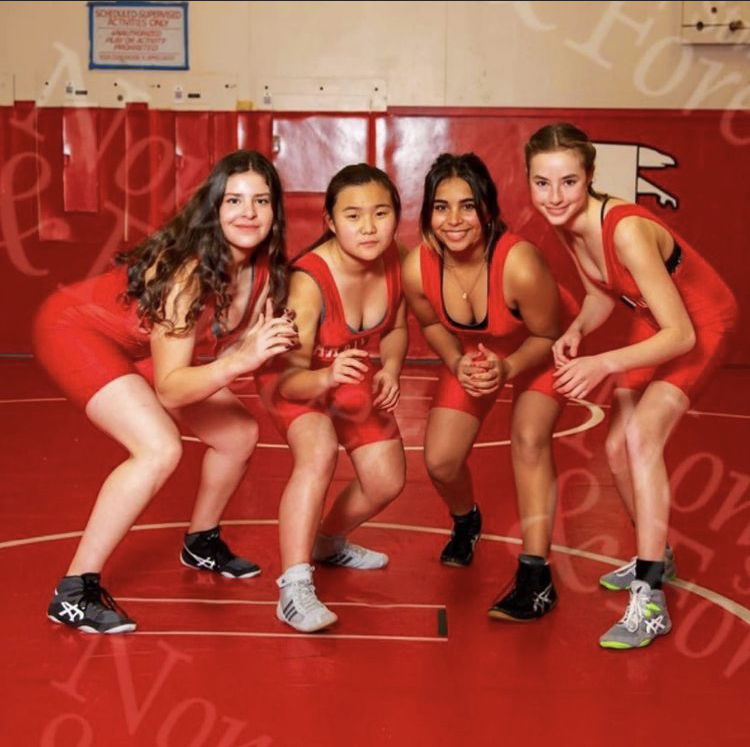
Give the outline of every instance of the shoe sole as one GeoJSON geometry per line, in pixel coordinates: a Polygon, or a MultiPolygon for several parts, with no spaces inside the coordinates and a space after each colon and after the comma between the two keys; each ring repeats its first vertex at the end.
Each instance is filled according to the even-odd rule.
{"type": "Polygon", "coordinates": [[[487,615],[492,619],[508,622],[515,622],[524,623],[533,622],[541,618],[517,618],[502,612],[498,611],[490,610],[487,615]]]}
{"type": "Polygon", "coordinates": [[[510,615],[499,610],[491,609],[487,612],[489,618],[508,622],[512,622],[525,623],[534,622],[539,620],[553,610],[556,606],[558,602],[555,602],[541,615],[529,618],[518,618],[510,615]]]}
{"type": "Polygon", "coordinates": [[[652,638],[649,638],[637,645],[631,645],[621,641],[612,641],[600,640],[599,644],[601,648],[616,650],[623,650],[643,648],[651,644],[656,638],[664,636],[671,632],[672,628],[671,621],[669,627],[664,631],[659,633],[652,638]]]}
{"type": "Polygon", "coordinates": [[[621,587],[602,580],[600,578],[599,582],[600,586],[605,589],[611,591],[624,591],[630,587],[621,587]]]}
{"type": "Polygon", "coordinates": [[[601,648],[612,650],[629,650],[639,648],[643,648],[651,644],[654,639],[647,639],[639,645],[635,646],[618,641],[600,641],[599,644],[601,648]]]}
{"type": "Polygon", "coordinates": [[[470,556],[466,562],[462,562],[450,559],[439,558],[440,563],[443,565],[453,567],[466,567],[471,565],[478,544],[481,537],[481,532],[473,542],[472,547],[472,551],[470,556]]]}
{"type": "Polygon", "coordinates": [[[226,578],[237,579],[242,579],[253,578],[260,575],[261,571],[259,568],[257,571],[253,571],[240,575],[235,575],[231,573],[227,572],[220,572],[220,575],[226,578]]]}
{"type": "Polygon", "coordinates": [[[235,579],[242,579],[255,577],[259,575],[262,569],[258,568],[256,571],[252,571],[238,576],[228,572],[221,572],[206,568],[197,567],[184,561],[180,552],[179,559],[180,563],[185,567],[197,571],[203,571],[220,575],[226,578],[235,579]]]}
{"type": "Polygon", "coordinates": [[[132,632],[136,630],[136,624],[132,623],[123,624],[106,630],[101,631],[86,625],[76,626],[69,625],[51,615],[47,614],[48,619],[57,624],[66,627],[70,627],[82,632],[89,634],[115,634],[132,632]]]}

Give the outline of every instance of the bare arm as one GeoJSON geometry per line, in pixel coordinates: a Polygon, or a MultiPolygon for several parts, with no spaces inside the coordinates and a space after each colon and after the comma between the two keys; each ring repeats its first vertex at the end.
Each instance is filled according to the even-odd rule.
{"type": "Polygon", "coordinates": [[[405,297],[415,317],[420,325],[423,334],[430,347],[443,361],[455,375],[458,362],[463,355],[463,351],[459,341],[453,334],[442,325],[425,294],[423,290],[420,262],[420,251],[417,247],[407,255],[402,264],[402,286],[405,297]]]}
{"type": "Polygon", "coordinates": [[[406,323],[406,301],[402,299],[400,303],[392,329],[381,337],[379,348],[382,364],[382,368],[396,378],[399,376],[405,359],[408,345],[408,335],[406,323]]]}
{"type": "Polygon", "coordinates": [[[552,350],[556,365],[561,366],[577,356],[581,340],[604,323],[611,314],[615,305],[614,300],[595,285],[582,270],[574,255],[573,258],[586,293],[579,313],[562,335],[554,344],[552,350]]]}
{"type": "Polygon", "coordinates": [[[480,397],[498,388],[499,384],[489,381],[486,376],[488,365],[487,356],[492,354],[480,345],[480,352],[465,353],[460,340],[441,323],[424,292],[422,282],[419,250],[415,249],[407,256],[402,265],[402,284],[405,296],[420,326],[427,343],[456,377],[461,385],[471,396],[480,397]]]}
{"type": "MultiPolygon", "coordinates": [[[[253,325],[246,333],[242,343],[225,356],[204,365],[192,365],[197,333],[196,328],[179,335],[169,334],[169,325],[156,325],[151,334],[150,341],[154,367],[155,388],[158,398],[164,406],[171,409],[185,406],[205,399],[229,384],[238,376],[255,370],[271,357],[287,350],[295,343],[296,335],[289,320],[285,318],[273,318],[270,300],[253,325]]],[[[193,296],[187,282],[178,280],[169,295],[166,306],[167,317],[177,326],[184,325],[185,318],[193,296]]]]}
{"type": "Polygon", "coordinates": [[[556,283],[544,258],[532,244],[521,241],[510,250],[504,268],[504,295],[508,305],[517,308],[530,334],[519,347],[505,359],[505,379],[512,379],[520,373],[539,364],[549,357],[553,342],[559,335],[559,296],[556,283]]]}
{"type": "Polygon", "coordinates": [[[610,316],[616,303],[612,298],[597,287],[580,267],[576,260],[578,272],[585,290],[585,295],[578,315],[571,324],[570,328],[576,328],[582,336],[586,336],[601,326],[610,316]]]}
{"type": "Polygon", "coordinates": [[[347,350],[337,356],[330,366],[314,370],[310,368],[314,346],[317,335],[323,301],[319,287],[312,277],[304,272],[294,272],[291,277],[289,295],[287,305],[296,313],[295,320],[298,328],[299,346],[284,356],[288,367],[281,376],[279,391],[282,396],[291,400],[306,400],[313,399],[325,394],[328,390],[342,383],[355,383],[363,378],[362,372],[368,370],[364,361],[368,356],[366,351],[358,349],[347,350]]]}
{"type": "Polygon", "coordinates": [[[382,368],[373,376],[374,407],[388,411],[392,411],[396,406],[400,398],[400,387],[399,378],[408,347],[408,333],[406,325],[406,304],[403,298],[400,303],[392,329],[386,334],[381,337],[379,348],[382,364],[382,368]]]}
{"type": "Polygon", "coordinates": [[[299,346],[284,356],[287,367],[283,374],[279,391],[287,399],[309,399],[314,398],[325,392],[330,386],[328,368],[310,371],[310,365],[322,308],[322,297],[317,283],[305,272],[294,272],[291,276],[287,306],[294,311],[299,337],[299,346]]]}
{"type": "Polygon", "coordinates": [[[695,343],[695,333],[692,323],[679,293],[666,268],[658,247],[655,225],[645,219],[633,217],[622,220],[615,229],[615,244],[618,257],[632,276],[660,329],[652,336],[645,340],[604,354],[611,370],[617,372],[659,365],[691,350],[695,343]]]}
{"type": "Polygon", "coordinates": [[[656,333],[643,341],[595,355],[572,360],[564,364],[557,372],[558,381],[556,385],[561,392],[572,397],[583,397],[608,374],[639,368],[656,366],[689,351],[695,345],[695,331],[678,291],[667,271],[658,246],[656,226],[646,219],[632,217],[621,220],[615,231],[615,244],[618,257],[631,274],[659,327],[656,333]]]}
{"type": "MultiPolygon", "coordinates": [[[[391,330],[380,338],[380,354],[383,368],[397,378],[400,374],[408,347],[408,332],[406,318],[406,299],[402,298],[391,330]]],[[[408,254],[408,250],[401,242],[396,241],[400,259],[402,263],[408,254]]]]}

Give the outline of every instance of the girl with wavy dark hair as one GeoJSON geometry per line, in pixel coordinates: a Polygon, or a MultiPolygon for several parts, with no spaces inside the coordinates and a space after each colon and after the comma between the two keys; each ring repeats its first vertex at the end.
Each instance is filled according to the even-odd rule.
{"type": "Polygon", "coordinates": [[[383,509],[402,491],[405,477],[405,459],[398,426],[393,414],[400,398],[399,377],[407,346],[405,307],[400,288],[399,251],[394,238],[400,215],[400,200],[395,186],[384,171],[364,163],[346,166],[330,180],[325,199],[326,232],[293,263],[288,306],[295,312],[301,346],[279,361],[283,368],[276,376],[261,377],[261,395],[293,452],[294,467],[280,504],[279,523],[282,570],[277,618],[300,631],[309,632],[335,624],[337,616],[317,598],[312,580],[313,562],[362,570],[382,569],[389,561],[386,554],[349,542],[349,533],[383,509]],[[324,517],[323,507],[336,465],[339,443],[348,451],[356,478],[341,491],[324,517]],[[376,363],[367,350],[376,345],[380,360],[376,363]]]}
{"type": "MultiPolygon", "coordinates": [[[[440,154],[426,175],[421,215],[423,243],[406,257],[402,269],[403,290],[429,344],[442,361],[437,392],[433,400],[426,425],[424,457],[430,479],[449,509],[454,529],[439,558],[447,566],[465,566],[471,563],[481,531],[481,518],[467,461],[481,425],[504,385],[512,380],[513,392],[511,451],[523,542],[515,577],[490,608],[489,615],[499,620],[524,621],[542,617],[554,606],[557,598],[548,561],[556,494],[551,434],[565,398],[553,392],[551,347],[560,330],[559,291],[547,265],[537,248],[507,230],[500,214],[496,187],[484,162],[476,154],[440,154]]],[[[572,317],[575,302],[565,293],[563,312],[572,317]]]]}
{"type": "Polygon", "coordinates": [[[549,124],[533,134],[524,148],[532,203],[553,229],[574,260],[586,293],[580,312],[553,345],[557,391],[568,397],[582,399],[607,377],[614,376],[613,410],[605,448],[616,486],[636,529],[637,555],[626,565],[602,576],[599,583],[610,590],[629,590],[630,598],[623,618],[600,637],[600,646],[613,649],[641,648],[672,629],[662,585],[675,577],[674,558],[667,542],[670,496],[669,479],[664,460],[664,448],[672,431],[723,359],[737,319],[737,305],[731,290],[694,248],[646,208],[593,190],[596,149],[586,133],[568,122],[549,124]],[[606,322],[620,302],[629,310],[626,329],[613,329],[613,347],[595,355],[580,355],[581,339],[606,322]]]}
{"type": "Polygon", "coordinates": [[[73,559],[48,608],[49,619],[89,632],[112,633],[132,631],[136,625],[100,585],[100,572],[108,557],[179,463],[182,451],[178,422],[207,444],[195,506],[179,559],[185,566],[245,579],[261,572],[257,565],[233,554],[219,535],[219,518],[243,476],[257,441],[258,425],[228,386],[239,376],[256,370],[270,358],[296,345],[296,332],[290,316],[281,312],[286,290],[285,225],[280,180],[272,164],[258,152],[240,150],[223,157],[179,214],[129,253],[119,256],[113,270],[57,291],[44,302],[34,321],[35,356],[72,402],[81,407],[94,424],[121,444],[130,454],[105,480],[73,559]]]}

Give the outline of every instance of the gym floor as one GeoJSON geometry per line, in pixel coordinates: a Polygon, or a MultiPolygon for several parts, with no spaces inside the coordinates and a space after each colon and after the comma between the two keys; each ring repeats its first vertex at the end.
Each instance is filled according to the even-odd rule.
{"type": "MultiPolygon", "coordinates": [[[[514,574],[519,534],[508,446],[510,401],[505,390],[484,425],[470,461],[485,527],[473,565],[462,569],[442,567],[436,560],[449,532],[449,518],[427,477],[420,450],[436,367],[416,363],[405,367],[398,417],[407,450],[408,472],[405,492],[381,515],[355,532],[353,539],[391,555],[387,569],[366,572],[320,567],[314,576],[319,595],[341,618],[331,630],[312,635],[298,634],[275,619],[279,566],[276,512],[292,460],[257,399],[252,378],[239,382],[237,390],[261,423],[261,443],[222,524],[231,548],[261,565],[263,573],[255,579],[230,580],[184,568],[177,559],[197,483],[201,445],[188,439],[181,465],[112,557],[102,582],[139,625],[136,634],[91,636],[52,624],[44,614],[55,584],[65,571],[103,478],[125,454],[54,390],[30,359],[4,358],[0,360],[1,410],[3,426],[0,556],[9,572],[0,621],[3,642],[0,744],[57,747],[155,745],[162,747],[255,747],[486,746],[509,743],[618,747],[640,742],[720,747],[750,744],[747,696],[750,688],[750,477],[746,454],[750,433],[750,392],[747,369],[723,369],[674,434],[667,451],[674,492],[671,537],[680,578],[666,589],[674,629],[645,649],[621,652],[599,649],[597,638],[623,614],[628,597],[599,588],[598,577],[634,554],[633,535],[603,458],[608,406],[570,403],[559,422],[555,447],[560,493],[551,561],[560,601],[544,620],[511,625],[488,619],[485,611],[514,574]]],[[[331,493],[353,476],[342,451],[331,493]]]]}

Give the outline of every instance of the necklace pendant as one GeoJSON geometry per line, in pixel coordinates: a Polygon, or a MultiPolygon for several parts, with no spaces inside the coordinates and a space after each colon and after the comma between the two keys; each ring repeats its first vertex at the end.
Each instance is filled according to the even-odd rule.
{"type": "Polygon", "coordinates": [[[463,300],[467,300],[468,296],[469,295],[465,292],[462,293],[462,298],[463,300]]]}

